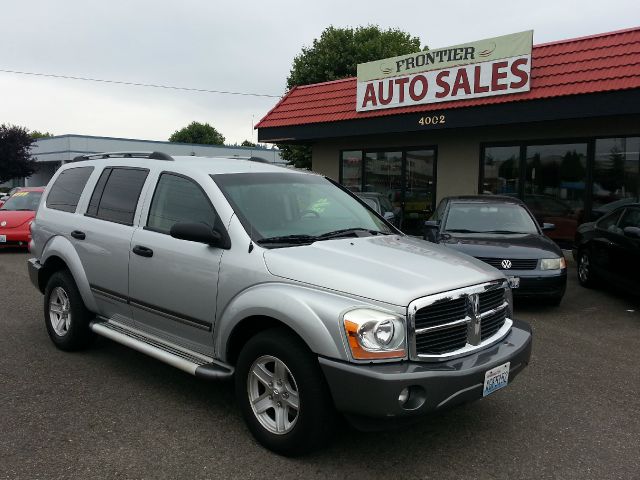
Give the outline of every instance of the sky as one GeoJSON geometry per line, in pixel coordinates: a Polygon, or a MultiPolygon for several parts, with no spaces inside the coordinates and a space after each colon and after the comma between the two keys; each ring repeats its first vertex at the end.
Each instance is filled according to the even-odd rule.
{"type": "MultiPolygon", "coordinates": [[[[0,70],[9,70],[279,96],[285,94],[285,83],[294,58],[329,26],[354,27],[372,24],[385,28],[398,28],[420,38],[423,46],[437,48],[525,30],[534,29],[534,44],[640,26],[640,3],[636,0],[584,0],[490,1],[367,1],[323,0],[318,2],[251,0],[228,2],[197,0],[166,1],[160,0],[32,0],[26,1],[0,0],[0,70]]],[[[193,121],[209,123],[225,136],[227,145],[257,138],[253,126],[275,105],[279,98],[202,93],[60,79],[0,72],[0,122],[57,134],[78,134],[166,141],[172,133],[193,121]]]]}

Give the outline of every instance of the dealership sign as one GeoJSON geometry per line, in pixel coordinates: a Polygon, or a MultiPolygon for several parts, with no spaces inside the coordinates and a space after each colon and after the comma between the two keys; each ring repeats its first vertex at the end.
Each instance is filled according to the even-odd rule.
{"type": "Polygon", "coordinates": [[[358,65],[357,88],[357,111],[367,111],[465,99],[524,92],[530,89],[531,52],[533,31],[528,31],[445,48],[425,51],[358,65]]]}

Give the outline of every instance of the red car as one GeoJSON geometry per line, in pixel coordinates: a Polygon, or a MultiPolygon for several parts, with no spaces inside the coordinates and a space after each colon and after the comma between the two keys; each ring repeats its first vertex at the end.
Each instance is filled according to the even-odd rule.
{"type": "Polygon", "coordinates": [[[28,247],[29,241],[31,240],[30,225],[34,218],[44,191],[44,187],[26,187],[13,194],[0,208],[0,247],[28,247]]]}

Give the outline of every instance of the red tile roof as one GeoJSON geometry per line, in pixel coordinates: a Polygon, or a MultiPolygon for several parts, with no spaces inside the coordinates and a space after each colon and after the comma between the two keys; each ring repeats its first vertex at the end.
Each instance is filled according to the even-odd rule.
{"type": "Polygon", "coordinates": [[[262,128],[289,126],[323,122],[330,122],[377,117],[407,113],[469,107],[485,105],[618,90],[640,88],[640,27],[630,29],[536,45],[532,49],[531,90],[523,93],[421,105],[365,112],[356,112],[356,77],[316,84],[294,87],[280,101],[255,127],[262,128]]]}

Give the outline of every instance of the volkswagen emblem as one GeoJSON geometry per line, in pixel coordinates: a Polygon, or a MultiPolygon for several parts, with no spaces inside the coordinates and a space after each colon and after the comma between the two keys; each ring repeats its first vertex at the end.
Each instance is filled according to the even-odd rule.
{"type": "Polygon", "coordinates": [[[503,259],[501,262],[501,265],[503,269],[509,269],[512,267],[512,263],[511,261],[507,259],[503,259]]]}
{"type": "Polygon", "coordinates": [[[1,227],[5,227],[7,223],[6,221],[2,221],[0,224],[1,227]]]}

